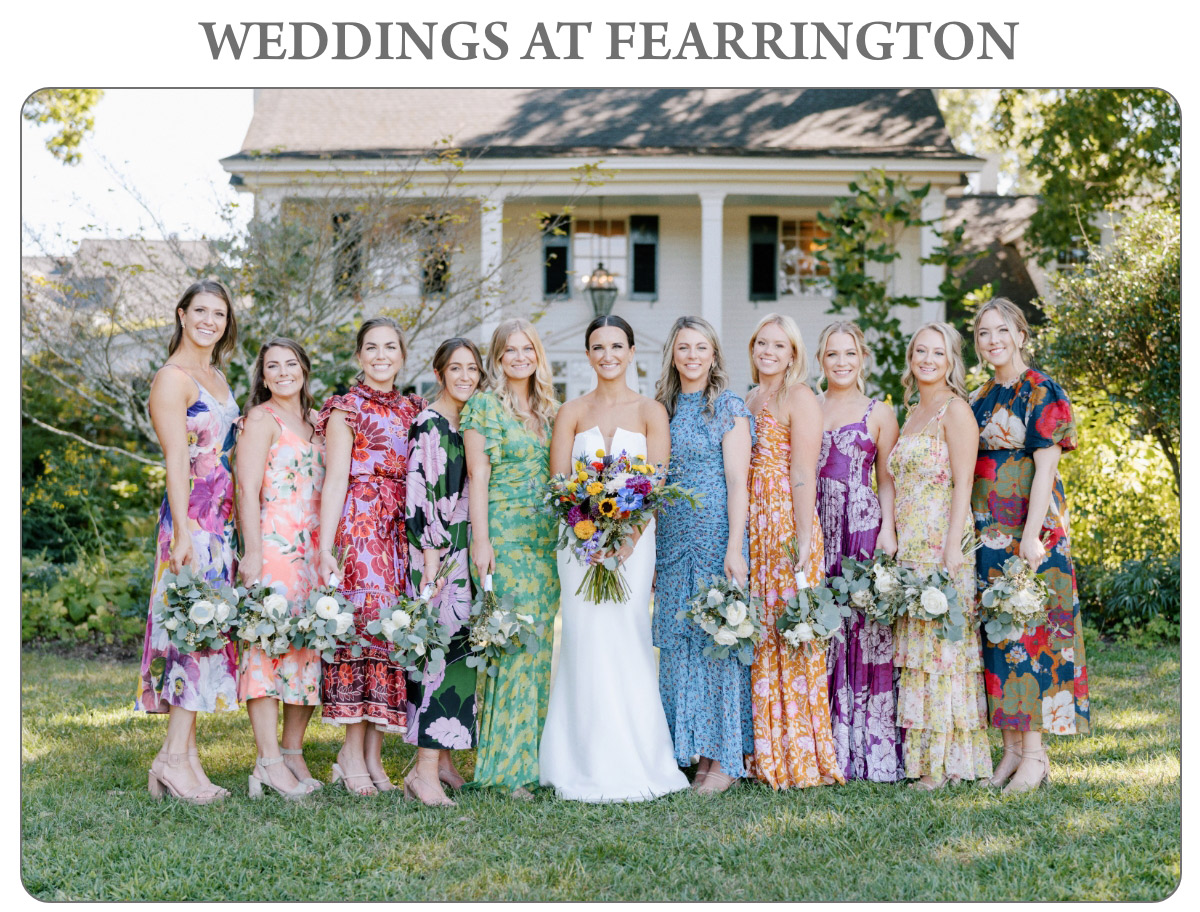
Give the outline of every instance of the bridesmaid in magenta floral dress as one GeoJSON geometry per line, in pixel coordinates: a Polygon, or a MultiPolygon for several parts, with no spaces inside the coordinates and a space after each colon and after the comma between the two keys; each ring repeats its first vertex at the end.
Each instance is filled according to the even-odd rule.
{"type": "MultiPolygon", "coordinates": [[[[363,370],[358,383],[346,394],[329,398],[321,412],[316,430],[326,437],[326,479],[321,502],[319,576],[322,583],[337,576],[341,593],[354,605],[356,630],[365,637],[365,626],[405,591],[408,553],[404,524],[408,429],[425,404],[419,397],[402,395],[393,385],[407,354],[400,326],[388,317],[375,317],[364,322],[357,335],[356,356],[363,370]]],[[[324,666],[322,684],[323,721],[346,727],[346,739],[333,768],[333,781],[362,796],[396,788],[382,767],[382,733],[406,731],[406,688],[404,667],[392,662],[385,642],[368,636],[368,644],[356,659],[347,648],[338,652],[333,663],[324,666]]]]}
{"type": "Polygon", "coordinates": [[[239,408],[218,366],[236,344],[236,326],[229,292],[217,281],[199,281],[186,289],[175,310],[175,327],[165,367],[156,374],[150,391],[149,412],[165,458],[167,490],[159,515],[154,578],[135,708],[148,712],[170,714],[164,744],[149,771],[149,790],[156,797],[169,796],[188,803],[203,804],[228,796],[228,791],[211,783],[201,766],[196,743],[196,713],[237,710],[237,664],[234,644],[182,654],[170,642],[167,631],[154,619],[154,608],[165,600],[164,574],[187,567],[220,586],[233,583],[233,489],[230,460],[239,408]]]}
{"type": "MultiPolygon", "coordinates": [[[[821,398],[824,427],[817,482],[817,503],[825,544],[824,560],[826,576],[840,575],[843,557],[870,559],[877,547],[895,555],[894,486],[886,469],[887,459],[900,431],[893,411],[866,395],[862,368],[869,355],[861,329],[853,323],[837,322],[826,327],[819,338],[817,355],[827,387],[821,398]],[[875,467],[879,490],[878,497],[871,487],[871,466],[875,467]]],[[[854,608],[843,624],[843,638],[831,641],[827,654],[831,723],[839,767],[846,778],[892,783],[902,778],[893,671],[892,628],[867,619],[862,611],[854,608]]]]}

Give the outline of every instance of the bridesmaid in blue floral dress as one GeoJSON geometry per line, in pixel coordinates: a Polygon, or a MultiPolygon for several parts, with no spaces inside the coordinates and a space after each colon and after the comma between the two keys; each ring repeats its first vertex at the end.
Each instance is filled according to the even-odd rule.
{"type": "Polygon", "coordinates": [[[748,573],[748,498],[747,477],[752,441],[752,418],[742,399],[726,388],[727,376],[715,330],[699,317],[681,317],[672,328],[655,394],[671,416],[671,457],[668,482],[692,489],[703,501],[698,509],[681,502],[661,508],[659,519],[653,642],[659,649],[659,689],[679,766],[689,766],[694,756],[701,758],[692,788],[701,793],[722,792],[746,775],[743,757],[753,751],[750,669],[732,656],[718,661],[702,655],[709,637],[690,621],[676,618],[702,582],[724,576],[746,586],[748,573]]]}
{"type": "Polygon", "coordinates": [[[167,491],[159,515],[153,589],[147,622],[136,708],[150,713],[169,713],[165,742],[149,771],[149,791],[156,797],[167,795],[187,803],[204,804],[228,796],[228,791],[210,783],[200,763],[196,742],[196,713],[237,710],[237,662],[234,644],[184,654],[171,644],[166,630],[154,619],[154,608],[165,601],[164,573],[188,568],[218,585],[232,585],[234,574],[232,543],[233,488],[230,457],[235,437],[234,422],[241,413],[219,367],[236,343],[236,326],[229,292],[217,281],[199,281],[187,288],[175,309],[175,327],[165,367],[156,374],[151,388],[149,410],[166,464],[167,491]]]}

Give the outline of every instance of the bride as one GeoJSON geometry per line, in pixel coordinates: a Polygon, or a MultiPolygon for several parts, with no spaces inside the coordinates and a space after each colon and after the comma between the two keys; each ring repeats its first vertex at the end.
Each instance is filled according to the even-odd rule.
{"type": "MultiPolygon", "coordinates": [[[[577,594],[585,569],[567,548],[558,552],[562,619],[561,643],[539,755],[541,784],[554,787],[559,798],[591,802],[641,801],[688,788],[688,781],[675,763],[669,731],[659,695],[650,627],[649,602],[655,565],[654,520],[615,553],[629,589],[628,601],[594,603],[577,594]]],[[[655,464],[667,464],[670,448],[669,420],[663,405],[628,388],[625,375],[635,351],[632,327],[619,316],[596,317],[585,333],[586,352],[597,377],[596,389],[564,405],[557,415],[550,451],[551,473],[568,473],[576,455],[616,454],[624,450],[655,464]]],[[[596,554],[594,562],[609,555],[596,554]]]]}

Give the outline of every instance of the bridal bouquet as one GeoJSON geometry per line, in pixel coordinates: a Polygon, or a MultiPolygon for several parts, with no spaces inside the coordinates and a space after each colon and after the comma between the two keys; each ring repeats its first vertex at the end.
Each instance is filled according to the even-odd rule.
{"type": "Polygon", "coordinates": [[[508,594],[501,600],[493,590],[492,575],[485,576],[481,597],[473,604],[471,612],[472,623],[469,636],[470,653],[465,660],[468,667],[485,668],[488,676],[496,677],[498,671],[497,662],[501,656],[535,648],[546,631],[543,623],[534,623],[533,615],[517,613],[508,594]]]}
{"type": "Polygon", "coordinates": [[[167,632],[170,641],[181,653],[188,653],[201,649],[220,649],[230,642],[229,631],[237,622],[238,593],[232,587],[214,584],[197,575],[188,567],[183,567],[177,575],[166,570],[163,579],[166,589],[164,604],[154,606],[155,619],[167,632]]]}
{"type": "Polygon", "coordinates": [[[258,581],[247,587],[238,587],[237,638],[244,644],[258,646],[266,655],[274,657],[282,655],[291,647],[292,623],[291,607],[286,597],[270,586],[258,581]]]}
{"type": "Polygon", "coordinates": [[[827,582],[839,604],[862,610],[869,620],[888,625],[892,623],[903,601],[902,569],[893,558],[881,550],[877,550],[869,561],[843,557],[840,577],[831,577],[827,582]]]}
{"type": "Polygon", "coordinates": [[[742,664],[752,665],[755,646],[762,639],[763,627],[760,619],[758,599],[752,599],[735,583],[723,577],[716,577],[709,583],[701,583],[698,593],[688,603],[688,607],[677,612],[677,618],[692,621],[711,637],[713,642],[704,646],[703,655],[715,659],[726,659],[732,652],[742,664]]]}
{"type": "Polygon", "coordinates": [[[336,589],[337,582],[335,578],[329,584],[314,587],[306,600],[303,612],[292,618],[289,628],[289,636],[294,647],[312,649],[321,653],[322,660],[328,663],[334,662],[336,649],[349,647],[354,658],[361,655],[361,639],[355,629],[354,620],[354,606],[336,589]]]}
{"type": "Polygon", "coordinates": [[[1049,600],[1049,588],[1043,579],[1032,572],[1027,561],[1015,554],[1004,563],[1001,576],[994,579],[981,595],[981,611],[985,619],[984,628],[988,641],[994,644],[1004,640],[1015,639],[1032,630],[1046,619],[1046,607],[1049,600]]]}
{"type": "Polygon", "coordinates": [[[691,492],[677,485],[665,485],[665,469],[646,463],[644,456],[632,456],[623,451],[614,456],[598,451],[592,460],[580,453],[575,460],[572,474],[552,476],[545,491],[544,502],[564,526],[557,548],[570,547],[575,559],[588,566],[577,592],[593,602],[612,601],[625,602],[628,598],[628,589],[615,554],[630,538],[636,528],[643,527],[661,504],[683,500],[695,507],[700,504],[691,492]],[[602,563],[592,564],[589,559],[598,551],[611,552],[602,563]]]}

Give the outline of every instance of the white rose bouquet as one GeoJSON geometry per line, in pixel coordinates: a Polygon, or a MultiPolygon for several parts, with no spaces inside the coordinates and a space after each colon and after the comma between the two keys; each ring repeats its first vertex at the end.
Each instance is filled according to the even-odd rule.
{"type": "Polygon", "coordinates": [[[826,585],[796,589],[796,593],[784,602],[783,610],[775,622],[786,643],[794,649],[809,648],[808,644],[814,644],[823,648],[832,637],[842,637],[842,619],[850,616],[850,607],[837,601],[834,591],[826,585]]]}
{"type": "Polygon", "coordinates": [[[877,550],[870,560],[843,558],[841,566],[841,576],[828,579],[827,584],[833,591],[839,604],[863,611],[868,619],[884,624],[891,624],[903,599],[902,570],[894,559],[881,550],[877,550]]]}
{"type": "Polygon", "coordinates": [[[292,645],[291,639],[293,622],[291,605],[281,591],[260,582],[256,582],[247,587],[238,587],[237,638],[242,644],[258,646],[268,656],[277,657],[283,655],[292,645]]]}
{"type": "Polygon", "coordinates": [[[532,615],[517,612],[510,595],[498,599],[493,588],[492,577],[489,573],[485,578],[480,596],[472,606],[469,640],[471,652],[465,660],[468,667],[483,668],[489,676],[495,677],[498,672],[498,661],[501,656],[514,654],[522,650],[534,649],[545,633],[545,623],[535,623],[532,615]]]}
{"type": "Polygon", "coordinates": [[[333,663],[337,648],[349,647],[354,657],[361,655],[361,638],[356,631],[354,623],[354,606],[338,591],[335,579],[330,584],[313,587],[301,611],[290,620],[289,633],[292,647],[313,649],[321,653],[322,661],[333,663]]]}
{"type": "Polygon", "coordinates": [[[745,665],[752,665],[755,646],[762,639],[763,629],[760,612],[761,601],[752,598],[735,583],[722,577],[714,577],[710,582],[701,582],[697,593],[688,603],[688,607],[677,612],[677,618],[692,621],[711,637],[713,642],[704,646],[703,655],[715,659],[725,659],[732,653],[745,665]]]}
{"type": "Polygon", "coordinates": [[[450,642],[445,629],[440,623],[440,610],[428,601],[429,587],[425,588],[422,598],[399,597],[390,609],[381,610],[378,618],[369,622],[365,628],[367,633],[385,640],[391,644],[390,659],[404,667],[414,681],[421,681],[426,674],[437,674],[445,668],[445,652],[450,642]]]}
{"type": "Polygon", "coordinates": [[[935,634],[941,639],[957,642],[963,640],[968,619],[949,572],[939,566],[929,573],[906,568],[900,568],[902,595],[896,612],[897,616],[906,614],[916,619],[933,623],[935,634]]]}
{"type": "Polygon", "coordinates": [[[232,587],[214,584],[197,575],[187,566],[177,574],[166,571],[163,578],[166,588],[165,603],[155,606],[155,620],[167,633],[171,643],[183,654],[202,649],[218,649],[230,643],[229,630],[237,621],[238,593],[232,587]]]}
{"type": "Polygon", "coordinates": [[[995,578],[981,594],[980,600],[985,632],[989,642],[994,643],[1017,638],[1046,621],[1046,608],[1049,601],[1049,589],[1044,580],[1033,572],[1026,561],[1018,555],[1014,555],[1003,564],[1001,576],[995,578]]]}

